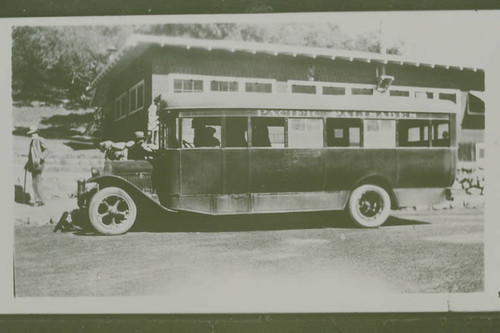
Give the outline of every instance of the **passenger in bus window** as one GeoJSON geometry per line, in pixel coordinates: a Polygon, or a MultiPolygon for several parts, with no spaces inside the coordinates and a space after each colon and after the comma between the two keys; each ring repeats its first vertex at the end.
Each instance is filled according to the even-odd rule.
{"type": "Polygon", "coordinates": [[[215,137],[216,129],[212,127],[206,127],[204,132],[205,134],[204,143],[204,147],[219,147],[220,145],[220,140],[215,137]]]}
{"type": "Polygon", "coordinates": [[[212,127],[211,127],[201,126],[203,127],[199,127],[195,128],[194,135],[194,143],[195,147],[219,147],[220,145],[220,141],[219,139],[215,137],[216,129],[212,127]]]}
{"type": "Polygon", "coordinates": [[[225,140],[226,147],[247,147],[247,118],[226,118],[226,126],[225,128],[226,132],[226,136],[225,140]]]}
{"type": "Polygon", "coordinates": [[[449,146],[449,132],[445,130],[441,133],[441,137],[437,140],[435,141],[437,141],[435,145],[437,146],[441,146],[445,147],[449,146]]]}
{"type": "Polygon", "coordinates": [[[192,127],[194,131],[194,134],[193,143],[195,147],[203,147],[204,135],[206,129],[205,125],[200,123],[199,119],[195,118],[193,119],[192,120],[192,127]]]}
{"type": "Polygon", "coordinates": [[[254,123],[252,127],[252,146],[257,147],[271,147],[271,143],[270,143],[268,127],[264,124],[254,123]]]}
{"type": "Polygon", "coordinates": [[[436,121],[435,123],[434,121],[434,137],[432,145],[435,146],[442,147],[446,147],[450,146],[449,124],[448,122],[440,122],[436,121]]]}

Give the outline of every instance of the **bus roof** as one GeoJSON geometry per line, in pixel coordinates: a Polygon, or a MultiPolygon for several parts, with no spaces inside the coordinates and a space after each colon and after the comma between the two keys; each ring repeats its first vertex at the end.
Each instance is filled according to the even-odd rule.
{"type": "Polygon", "coordinates": [[[438,113],[457,113],[457,105],[451,101],[389,96],[333,96],[298,94],[276,94],[254,93],[220,92],[216,93],[186,93],[170,94],[164,98],[166,105],[166,110],[191,110],[196,109],[200,110],[221,109],[276,109],[299,110],[324,110],[381,111],[415,112],[438,113]]]}

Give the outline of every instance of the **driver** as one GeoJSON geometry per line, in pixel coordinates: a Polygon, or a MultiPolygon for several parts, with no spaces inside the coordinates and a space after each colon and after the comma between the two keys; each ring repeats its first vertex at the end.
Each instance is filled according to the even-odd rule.
{"type": "Polygon", "coordinates": [[[138,131],[134,133],[135,138],[133,143],[128,149],[128,154],[127,156],[129,160],[143,160],[147,157],[152,156],[153,152],[152,148],[146,144],[146,138],[143,131],[138,131]]]}

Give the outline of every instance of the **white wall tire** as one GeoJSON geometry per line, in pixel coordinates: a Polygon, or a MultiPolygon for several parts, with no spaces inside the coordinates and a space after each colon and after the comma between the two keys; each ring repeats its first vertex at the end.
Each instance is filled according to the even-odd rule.
{"type": "Polygon", "coordinates": [[[89,218],[92,225],[97,232],[106,235],[119,235],[127,232],[133,225],[137,216],[137,209],[135,203],[129,194],[120,188],[114,187],[107,187],[97,192],[92,198],[89,205],[89,218]]]}
{"type": "Polygon", "coordinates": [[[389,195],[386,190],[378,186],[369,184],[365,184],[358,187],[351,193],[347,208],[354,223],[355,223],[359,226],[367,228],[375,228],[380,226],[385,223],[390,214],[391,206],[391,200],[389,195]]]}

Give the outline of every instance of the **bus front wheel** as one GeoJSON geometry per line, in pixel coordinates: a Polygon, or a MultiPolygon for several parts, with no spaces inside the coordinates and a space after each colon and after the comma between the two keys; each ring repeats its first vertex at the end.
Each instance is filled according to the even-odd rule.
{"type": "Polygon", "coordinates": [[[391,207],[391,202],[390,197],[386,190],[378,186],[370,184],[366,184],[358,187],[351,193],[348,204],[348,210],[351,217],[354,222],[361,227],[372,228],[381,226],[386,221],[389,216],[391,207]]]}
{"type": "Polygon", "coordinates": [[[92,225],[97,232],[107,235],[118,235],[127,232],[132,226],[136,220],[137,212],[136,204],[135,203],[129,194],[122,189],[117,187],[106,187],[95,194],[92,198],[89,205],[89,218],[92,225]]]}

